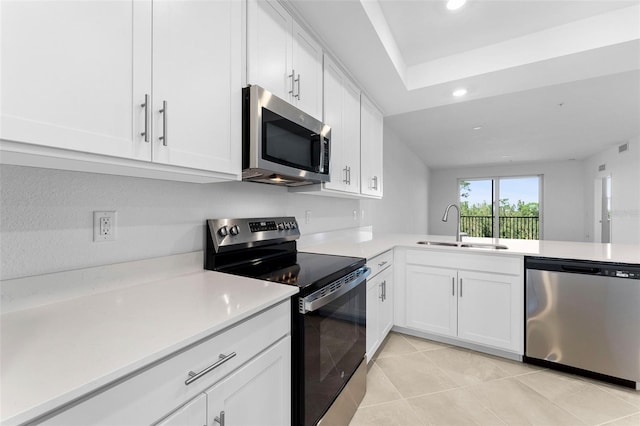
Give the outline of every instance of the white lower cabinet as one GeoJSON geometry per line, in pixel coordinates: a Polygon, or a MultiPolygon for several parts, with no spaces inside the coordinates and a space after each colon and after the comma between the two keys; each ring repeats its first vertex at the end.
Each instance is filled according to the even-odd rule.
{"type": "Polygon", "coordinates": [[[158,426],[201,426],[210,424],[207,420],[207,398],[205,394],[202,394],[197,397],[180,408],[162,421],[156,424],[158,426]]]}
{"type": "Polygon", "coordinates": [[[394,313],[393,312],[393,268],[392,264],[393,252],[389,251],[371,259],[367,264],[372,270],[372,274],[367,281],[367,314],[366,345],[367,363],[371,360],[373,356],[378,349],[393,326],[394,313]]]}
{"type": "Polygon", "coordinates": [[[74,425],[147,425],[151,424],[192,426],[217,425],[215,417],[221,420],[220,412],[224,412],[227,425],[290,425],[291,373],[290,301],[286,301],[244,320],[134,374],[121,379],[94,394],[86,396],[81,402],[60,407],[57,414],[43,420],[34,418],[34,423],[69,426],[74,425]]]}
{"type": "Polygon", "coordinates": [[[457,336],[457,300],[454,290],[457,271],[448,269],[428,267],[419,265],[407,265],[406,272],[406,326],[420,330],[437,333],[447,336],[457,336]]]}
{"type": "Polygon", "coordinates": [[[287,337],[263,353],[255,359],[206,391],[207,401],[208,425],[222,424],[226,426],[247,425],[277,426],[291,424],[291,411],[290,376],[291,338],[287,337]]]}
{"type": "Polygon", "coordinates": [[[403,315],[396,315],[397,325],[422,332],[438,335],[520,354],[523,354],[523,269],[521,257],[515,257],[429,251],[406,251],[406,265],[397,293],[403,300],[396,303],[404,308],[403,315]]]}

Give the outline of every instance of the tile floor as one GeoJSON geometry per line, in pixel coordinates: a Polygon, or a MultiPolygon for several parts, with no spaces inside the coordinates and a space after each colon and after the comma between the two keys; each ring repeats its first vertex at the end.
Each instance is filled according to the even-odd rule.
{"type": "Polygon", "coordinates": [[[349,426],[438,425],[592,425],[640,426],[640,392],[580,377],[549,370],[435,342],[391,332],[370,368],[367,377],[367,393],[349,426]]]}

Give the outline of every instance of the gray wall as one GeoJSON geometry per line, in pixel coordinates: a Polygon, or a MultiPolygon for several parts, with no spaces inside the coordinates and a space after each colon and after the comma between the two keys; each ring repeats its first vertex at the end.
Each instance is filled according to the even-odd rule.
{"type": "Polygon", "coordinates": [[[445,223],[440,220],[448,203],[458,203],[458,194],[457,179],[462,178],[480,178],[502,176],[520,176],[543,175],[543,239],[552,240],[581,241],[585,240],[584,230],[585,216],[583,211],[584,201],[584,182],[582,165],[581,161],[567,161],[563,162],[536,164],[500,165],[485,167],[431,170],[429,201],[429,234],[439,234],[454,235],[455,222],[450,221],[445,223]]]}
{"type": "Polygon", "coordinates": [[[393,132],[385,126],[384,133],[384,195],[382,200],[367,200],[362,203],[373,216],[373,226],[374,232],[394,233],[427,233],[428,211],[427,205],[428,197],[429,170],[425,165],[393,132]]]}

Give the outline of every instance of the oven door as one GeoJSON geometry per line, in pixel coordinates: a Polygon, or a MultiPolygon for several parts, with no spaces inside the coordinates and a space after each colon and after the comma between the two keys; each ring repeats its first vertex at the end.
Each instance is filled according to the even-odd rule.
{"type": "Polygon", "coordinates": [[[364,358],[366,347],[366,278],[367,272],[349,284],[347,290],[342,289],[314,301],[305,314],[296,313],[296,315],[299,340],[297,345],[298,353],[294,353],[294,377],[294,398],[293,402],[294,412],[294,424],[315,425],[331,405],[364,358]]]}

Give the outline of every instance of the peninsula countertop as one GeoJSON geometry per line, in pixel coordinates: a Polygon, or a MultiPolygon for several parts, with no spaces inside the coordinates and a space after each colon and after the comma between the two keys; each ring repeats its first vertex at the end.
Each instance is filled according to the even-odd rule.
{"type": "Polygon", "coordinates": [[[418,244],[419,241],[454,242],[454,236],[415,234],[380,234],[365,230],[359,230],[345,233],[336,233],[318,234],[305,239],[298,247],[302,251],[361,257],[369,259],[395,247],[401,247],[425,250],[443,250],[461,253],[468,253],[498,255],[512,255],[533,256],[606,262],[634,264],[640,264],[640,245],[634,244],[607,244],[584,242],[538,240],[503,239],[468,237],[461,238],[466,243],[493,244],[505,245],[508,249],[499,249],[433,246],[418,244]]]}

